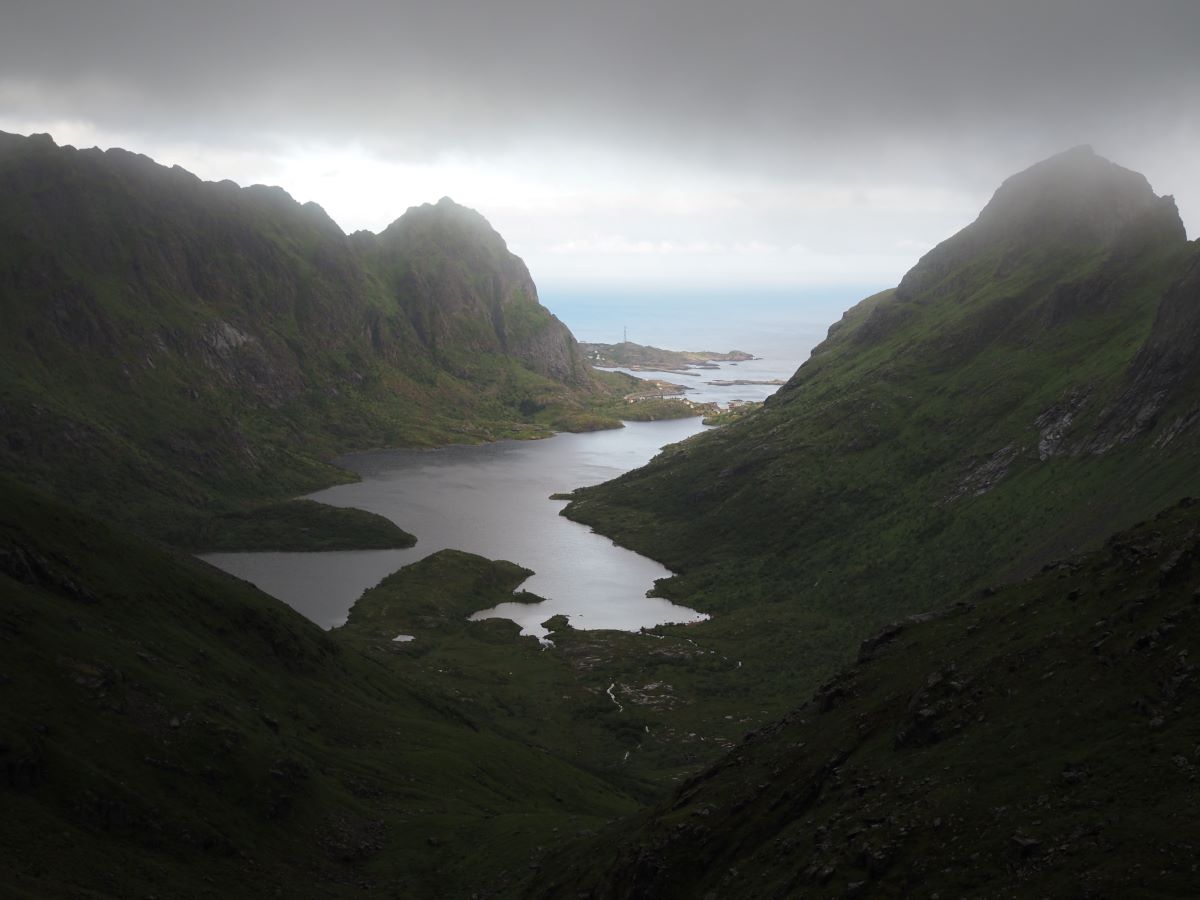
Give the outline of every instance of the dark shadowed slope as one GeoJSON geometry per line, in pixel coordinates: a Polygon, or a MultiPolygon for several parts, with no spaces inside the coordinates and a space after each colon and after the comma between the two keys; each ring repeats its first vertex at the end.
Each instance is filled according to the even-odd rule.
{"type": "MultiPolygon", "coordinates": [[[[406,654],[389,654],[390,635],[375,644],[344,633],[327,634],[274,599],[200,562],[133,538],[0,479],[0,855],[4,897],[161,897],[361,896],[365,890],[401,897],[465,897],[482,885],[498,887],[527,870],[529,854],[558,834],[592,828],[635,807],[626,793],[540,740],[514,736],[510,712],[483,692],[467,695],[460,676],[427,673],[406,654]]],[[[410,598],[434,571],[439,590],[418,609],[426,619],[437,602],[456,628],[506,656],[497,663],[474,653],[474,669],[533,667],[530,682],[548,681],[554,665],[532,640],[518,641],[515,626],[466,622],[464,612],[506,598],[528,573],[512,565],[446,551],[392,577],[388,588],[410,598]]],[[[538,720],[549,738],[552,703],[542,703],[538,720]]],[[[435,639],[423,630],[418,653],[428,653],[435,639]]],[[[485,685],[497,682],[500,671],[480,675],[485,685]]]]}
{"type": "Polygon", "coordinates": [[[1186,897],[1195,895],[1200,829],[1192,801],[1200,768],[1200,729],[1195,658],[1200,649],[1200,512],[1191,501],[1110,539],[1101,550],[1053,565],[1032,579],[934,614],[896,623],[862,644],[857,661],[821,686],[811,700],[778,722],[753,733],[720,763],[685,784],[653,812],[563,856],[550,879],[530,891],[536,896],[697,898],[870,897],[1186,897]]]}

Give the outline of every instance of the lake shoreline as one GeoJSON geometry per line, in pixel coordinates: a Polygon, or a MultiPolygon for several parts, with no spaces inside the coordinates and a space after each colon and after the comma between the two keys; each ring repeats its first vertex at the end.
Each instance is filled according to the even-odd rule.
{"type": "MultiPolygon", "coordinates": [[[[562,612],[575,628],[587,630],[610,628],[633,631],[670,622],[699,620],[701,613],[647,594],[657,580],[673,574],[655,561],[632,552],[559,515],[564,502],[548,500],[551,494],[610,479],[649,460],[661,447],[705,430],[697,419],[629,423],[619,431],[556,434],[550,441],[505,440],[490,443],[345,454],[334,461],[362,480],[325,489],[306,498],[333,506],[363,509],[406,525],[419,538],[415,547],[404,550],[205,554],[202,558],[276,596],[325,629],[342,624],[361,595],[399,569],[443,549],[460,550],[496,560],[510,560],[535,572],[526,588],[549,602],[545,608],[495,611],[518,622],[526,634],[545,635],[541,623],[562,612]],[[486,522],[451,525],[458,509],[469,521],[482,514],[486,522]],[[467,484],[467,477],[476,477],[483,483],[467,484]],[[522,522],[522,529],[512,529],[513,520],[522,522]]],[[[491,608],[472,611],[487,614],[491,608]]]]}

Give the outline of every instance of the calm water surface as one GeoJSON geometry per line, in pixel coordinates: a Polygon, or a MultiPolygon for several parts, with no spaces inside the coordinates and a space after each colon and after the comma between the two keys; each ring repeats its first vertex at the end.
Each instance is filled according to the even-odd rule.
{"type": "Polygon", "coordinates": [[[777,391],[781,385],[768,383],[775,381],[785,381],[793,375],[798,365],[790,359],[758,358],[740,362],[722,362],[716,369],[692,368],[681,371],[634,370],[620,367],[615,369],[645,379],[659,379],[685,387],[683,397],[694,402],[715,402],[725,407],[734,402],[763,401],[777,391]],[[733,382],[737,381],[758,382],[749,384],[714,384],[714,382],[733,382]]]}
{"type": "Polygon", "coordinates": [[[650,460],[663,445],[679,441],[703,429],[698,419],[628,424],[624,429],[584,434],[562,434],[547,440],[421,450],[380,451],[343,456],[337,463],[362,475],[362,483],[332,487],[309,496],[335,506],[360,508],[381,514],[419,537],[417,546],[406,550],[311,553],[212,554],[203,558],[278,597],[326,629],[340,625],[361,593],[395,570],[441,549],[452,548],[517,563],[536,572],[521,587],[547,599],[539,604],[507,603],[476,616],[512,618],[528,634],[544,635],[540,624],[555,614],[566,614],[577,629],[613,628],[626,630],[704,618],[693,610],[645,595],[655,580],[672,574],[664,567],[558,515],[566,502],[548,500],[550,494],[608,480],[650,460]]]}

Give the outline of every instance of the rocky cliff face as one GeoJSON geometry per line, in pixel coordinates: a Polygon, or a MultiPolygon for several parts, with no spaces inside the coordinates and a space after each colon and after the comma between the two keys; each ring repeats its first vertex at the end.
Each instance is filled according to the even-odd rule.
{"type": "Polygon", "coordinates": [[[1200,250],[1198,246],[1176,283],[1170,287],[1159,306],[1151,333],[1137,354],[1124,380],[1120,394],[1105,412],[1103,421],[1096,434],[1088,443],[1088,448],[1100,452],[1150,431],[1156,431],[1155,446],[1161,447],[1175,440],[1177,436],[1193,427],[1200,416],[1199,378],[1200,372],[1197,350],[1200,345],[1200,250]]]}
{"type": "Polygon", "coordinates": [[[589,375],[571,331],[538,302],[536,287],[524,263],[509,251],[503,239],[480,214],[444,198],[437,203],[412,208],[371,242],[371,260],[381,273],[388,290],[412,320],[424,344],[434,350],[453,345],[477,351],[509,353],[545,376],[580,386],[588,382],[589,375]]]}
{"type": "Polygon", "coordinates": [[[58,493],[81,497],[96,508],[112,506],[112,495],[168,496],[193,506],[209,491],[273,494],[301,490],[332,477],[317,460],[357,447],[482,439],[519,431],[529,409],[585,403],[598,391],[568,330],[539,304],[528,270],[480,215],[447,201],[412,210],[381,235],[346,236],[316,204],[299,204],[278,188],[205,182],[132,153],[56,147],[49,138],[0,135],[0,296],[5,326],[0,335],[0,462],[58,493]]]}

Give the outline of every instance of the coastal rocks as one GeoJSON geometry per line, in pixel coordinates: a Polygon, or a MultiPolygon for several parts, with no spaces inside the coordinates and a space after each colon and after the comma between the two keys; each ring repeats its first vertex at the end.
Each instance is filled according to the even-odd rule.
{"type": "Polygon", "coordinates": [[[691,389],[683,385],[673,383],[659,379],[645,379],[637,391],[627,394],[624,398],[627,403],[631,403],[655,399],[661,399],[671,397],[680,397],[691,389]]]}

